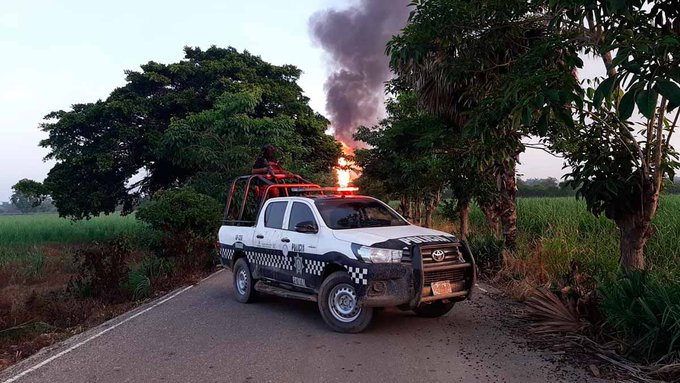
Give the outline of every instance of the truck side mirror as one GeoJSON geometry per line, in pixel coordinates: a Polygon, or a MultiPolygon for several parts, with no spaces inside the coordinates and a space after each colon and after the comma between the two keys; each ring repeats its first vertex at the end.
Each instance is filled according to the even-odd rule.
{"type": "Polygon", "coordinates": [[[313,221],[304,221],[299,223],[295,226],[295,230],[296,232],[305,233],[316,233],[319,231],[313,221]]]}

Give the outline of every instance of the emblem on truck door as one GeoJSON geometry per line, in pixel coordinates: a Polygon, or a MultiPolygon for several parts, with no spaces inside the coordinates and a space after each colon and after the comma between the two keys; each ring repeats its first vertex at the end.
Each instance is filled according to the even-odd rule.
{"type": "Polygon", "coordinates": [[[298,255],[294,257],[294,264],[295,270],[297,274],[302,274],[304,265],[303,264],[303,258],[298,255]]]}
{"type": "Polygon", "coordinates": [[[442,250],[437,250],[433,251],[431,256],[434,261],[436,262],[440,262],[444,260],[445,256],[445,252],[442,250]]]}

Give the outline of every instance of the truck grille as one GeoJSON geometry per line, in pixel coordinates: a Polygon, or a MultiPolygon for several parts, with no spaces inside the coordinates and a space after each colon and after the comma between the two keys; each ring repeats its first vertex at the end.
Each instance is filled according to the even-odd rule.
{"type": "Polygon", "coordinates": [[[463,289],[466,283],[466,278],[469,273],[472,266],[463,257],[458,244],[425,246],[421,249],[424,278],[423,283],[424,287],[429,287],[432,283],[442,281],[447,281],[460,287],[457,288],[463,289]],[[432,257],[438,253],[439,257],[432,257]]]}
{"type": "Polygon", "coordinates": [[[464,269],[454,269],[452,270],[445,270],[425,272],[424,275],[424,284],[429,285],[434,282],[443,281],[456,282],[465,281],[465,273],[464,269]]]}
{"type": "Polygon", "coordinates": [[[461,263],[465,263],[457,243],[449,246],[427,247],[422,248],[421,252],[423,263],[423,267],[425,270],[429,266],[438,266],[452,265],[461,263]],[[443,252],[444,256],[443,260],[436,260],[433,258],[433,254],[438,251],[443,252]]]}

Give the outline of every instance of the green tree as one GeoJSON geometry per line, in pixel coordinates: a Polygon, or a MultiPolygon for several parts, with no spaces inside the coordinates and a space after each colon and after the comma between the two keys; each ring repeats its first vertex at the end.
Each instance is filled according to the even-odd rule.
{"type": "Polygon", "coordinates": [[[11,195],[10,200],[11,204],[22,213],[26,214],[32,211],[35,207],[31,199],[31,198],[20,192],[15,192],[11,195]]]}
{"type": "Polygon", "coordinates": [[[44,184],[62,215],[77,218],[112,212],[119,206],[128,213],[142,197],[151,195],[160,190],[189,184],[199,192],[221,199],[231,178],[248,170],[262,143],[272,142],[281,146],[286,166],[311,178],[329,173],[341,152],[338,143],[325,133],[329,121],[311,109],[297,82],[301,71],[292,65],[276,66],[246,52],[240,53],[233,48],[223,49],[214,46],[205,51],[198,48],[185,48],[185,60],[170,64],[150,62],[141,66],[141,71],[126,71],[126,85],[113,91],[105,101],[74,105],[72,111],[58,111],[48,114],[42,128],[50,136],[40,143],[51,150],[47,158],[57,160],[44,184]]]}
{"type": "MultiPolygon", "coordinates": [[[[49,206],[51,201],[50,201],[44,187],[41,183],[27,179],[22,179],[12,186],[13,193],[10,198],[10,202],[20,211],[23,213],[41,211],[40,207],[47,201],[49,206]]],[[[47,209],[41,209],[43,210],[49,210],[47,205],[47,209]]]]}
{"type": "Polygon", "coordinates": [[[482,198],[487,195],[489,183],[484,181],[488,179],[475,168],[466,166],[465,158],[469,155],[467,141],[459,134],[454,134],[442,119],[424,111],[418,107],[415,93],[401,88],[395,81],[388,88],[395,97],[387,101],[388,116],[377,125],[371,128],[361,127],[355,137],[360,140],[366,142],[371,148],[357,151],[357,161],[363,170],[359,185],[371,186],[378,183],[383,192],[400,201],[400,210],[417,224],[432,225],[432,216],[441,199],[445,187],[451,192],[455,201],[455,209],[460,218],[461,236],[466,237],[468,233],[468,217],[472,198],[482,198]]]}
{"type": "Polygon", "coordinates": [[[529,135],[544,133],[549,126],[549,113],[539,111],[553,104],[563,109],[564,101],[559,91],[567,85],[573,88],[575,80],[571,74],[574,52],[569,49],[551,49],[558,41],[547,33],[550,16],[540,4],[523,0],[485,0],[472,2],[465,0],[413,0],[414,9],[408,26],[387,45],[392,67],[402,80],[412,86],[423,108],[446,118],[448,126],[464,136],[473,137],[466,163],[483,174],[490,170],[496,180],[497,190],[495,201],[487,204],[489,214],[499,213],[506,245],[512,249],[516,241],[516,166],[519,154],[525,149],[521,140],[529,135]]]}
{"type": "Polygon", "coordinates": [[[445,131],[441,120],[418,110],[413,93],[403,92],[387,101],[386,108],[388,116],[376,126],[370,128],[360,127],[354,138],[368,144],[371,149],[360,149],[356,151],[357,164],[363,169],[361,179],[379,180],[387,194],[400,200],[402,213],[410,218],[417,224],[423,224],[429,228],[432,224],[432,216],[441,199],[441,195],[446,182],[445,177],[446,155],[439,144],[444,138],[445,131]]]}
{"type": "Polygon", "coordinates": [[[569,182],[585,200],[590,210],[596,215],[604,214],[615,222],[620,230],[621,265],[627,269],[645,269],[644,247],[653,233],[651,222],[655,215],[659,204],[659,195],[664,185],[664,179],[673,179],[678,165],[678,155],[669,143],[678,122],[680,99],[680,10],[673,2],[657,0],[644,1],[634,0],[578,0],[549,2],[556,9],[554,24],[562,36],[575,36],[586,53],[598,54],[607,69],[607,76],[585,93],[575,111],[574,129],[556,132],[552,139],[555,149],[563,152],[572,170],[568,177],[569,182]],[[639,117],[633,114],[637,106],[639,117]]]}

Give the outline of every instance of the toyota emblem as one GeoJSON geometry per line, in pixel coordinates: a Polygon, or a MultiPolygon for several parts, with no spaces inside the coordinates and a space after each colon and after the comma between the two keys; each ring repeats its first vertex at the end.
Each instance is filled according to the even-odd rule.
{"type": "Polygon", "coordinates": [[[444,260],[445,256],[445,252],[442,250],[436,250],[432,252],[432,259],[436,262],[440,262],[444,260]]]}

